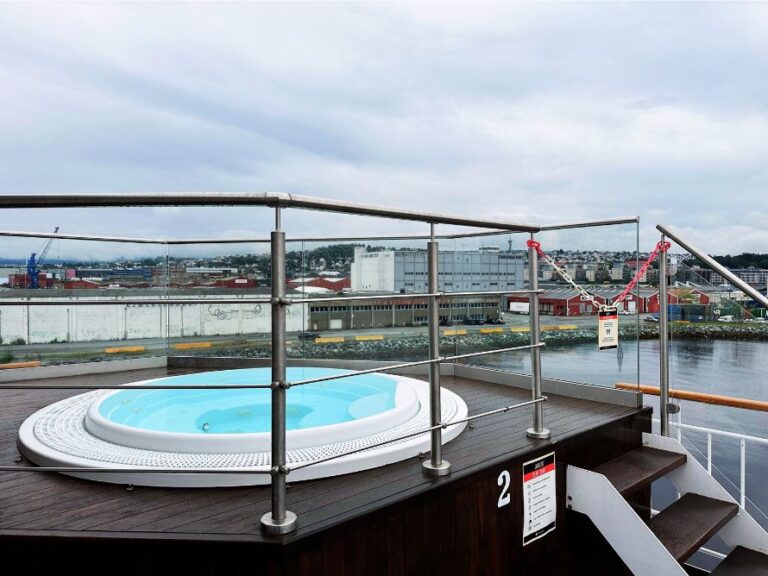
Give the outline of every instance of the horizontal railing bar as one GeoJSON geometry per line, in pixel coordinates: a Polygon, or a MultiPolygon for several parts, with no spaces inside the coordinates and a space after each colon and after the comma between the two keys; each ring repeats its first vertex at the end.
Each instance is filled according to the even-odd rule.
{"type": "Polygon", "coordinates": [[[377,443],[361,448],[298,465],[290,468],[289,472],[293,472],[301,469],[358,453],[377,448],[396,442],[417,436],[429,433],[434,430],[447,428],[451,426],[467,422],[484,417],[499,413],[506,412],[512,409],[524,407],[538,402],[545,401],[546,397],[539,399],[508,406],[500,409],[479,414],[469,417],[435,425],[422,430],[377,443]]]}
{"type": "MultiPolygon", "coordinates": [[[[14,237],[47,238],[87,241],[126,243],[137,243],[167,245],[185,245],[230,244],[271,243],[270,239],[266,237],[256,238],[252,237],[230,238],[149,238],[78,234],[0,230],[0,236],[14,237]]],[[[414,234],[359,236],[331,237],[307,237],[287,238],[285,243],[330,243],[364,241],[395,241],[428,240],[432,237],[427,234],[412,233],[414,234]]],[[[468,238],[495,236],[511,233],[507,230],[477,231],[464,233],[448,234],[436,234],[434,238],[450,240],[468,238]]]]}
{"type": "MultiPolygon", "coordinates": [[[[128,390],[132,389],[153,390],[195,390],[238,389],[267,389],[272,387],[268,384],[189,385],[147,386],[105,385],[96,384],[92,385],[81,384],[75,385],[40,385],[36,384],[18,385],[12,385],[0,384],[0,390],[128,390]]],[[[397,364],[352,372],[343,374],[326,376],[286,383],[290,386],[298,386],[321,382],[341,379],[361,375],[385,372],[393,370],[467,358],[513,351],[518,351],[545,346],[545,342],[534,345],[526,345],[438,358],[397,364]]]]}
{"type": "Polygon", "coordinates": [[[136,473],[191,474],[247,474],[268,475],[271,473],[269,469],[263,470],[219,469],[188,469],[166,468],[97,468],[77,467],[55,466],[0,466],[0,472],[23,472],[64,473],[68,472],[89,473],[93,472],[98,473],[136,473]]]}
{"type": "Polygon", "coordinates": [[[127,243],[152,244],[164,245],[168,242],[163,239],[142,238],[130,237],[105,236],[59,233],[44,233],[6,230],[0,230],[0,236],[9,237],[44,238],[60,239],[84,241],[95,241],[104,242],[127,243]]]}
{"type": "MultiPolygon", "coordinates": [[[[309,303],[355,301],[377,300],[396,299],[411,299],[426,298],[438,296],[442,296],[442,293],[413,293],[409,294],[397,293],[391,294],[360,295],[352,296],[339,296],[296,298],[291,297],[287,299],[291,304],[309,303]]],[[[296,291],[301,291],[299,287],[296,291]]]]}
{"type": "MultiPolygon", "coordinates": [[[[768,438],[764,438],[738,433],[715,429],[670,421],[670,426],[675,426],[686,430],[690,430],[705,433],[710,433],[715,436],[719,436],[742,440],[748,441],[760,444],[768,445],[768,438]]],[[[653,422],[659,422],[659,419],[653,418],[653,422]]]]}
{"type": "Polygon", "coordinates": [[[296,381],[290,383],[291,386],[298,386],[350,377],[361,375],[377,373],[411,367],[426,365],[443,361],[439,358],[437,359],[432,359],[417,361],[403,363],[369,369],[354,371],[345,374],[333,375],[315,378],[296,381]]]}
{"type": "Polygon", "coordinates": [[[305,468],[361,452],[377,448],[396,442],[417,436],[425,434],[442,427],[442,423],[419,431],[400,436],[396,438],[372,444],[365,447],[342,453],[292,467],[289,468],[289,473],[305,468]]]}
{"type": "Polygon", "coordinates": [[[719,263],[705,252],[699,249],[689,242],[682,239],[674,232],[670,230],[668,226],[658,225],[655,227],[665,235],[687,251],[699,259],[726,279],[734,286],[757,302],[762,303],[762,305],[768,307],[768,296],[765,296],[756,289],[737,276],[727,268],[719,263]]]}
{"type": "Polygon", "coordinates": [[[79,306],[94,305],[98,306],[117,305],[178,305],[203,304],[271,304],[271,299],[267,298],[207,298],[193,297],[188,299],[180,298],[170,298],[166,299],[156,298],[141,299],[137,298],[129,298],[98,300],[94,299],[62,300],[47,301],[46,299],[29,300],[21,299],[4,299],[0,297],[0,307],[5,306],[79,306]]]}
{"type": "Polygon", "coordinates": [[[539,228],[541,232],[548,231],[594,227],[607,226],[623,224],[638,223],[640,220],[639,216],[633,216],[631,217],[621,217],[588,221],[584,221],[547,225],[541,225],[539,228]]]}
{"type": "Polygon", "coordinates": [[[482,291],[422,293],[402,293],[348,296],[338,296],[298,298],[288,298],[287,301],[292,304],[301,303],[333,302],[352,301],[379,300],[394,299],[413,299],[435,297],[445,298],[456,297],[476,296],[507,295],[539,293],[543,293],[543,290],[520,290],[516,289],[505,291],[482,291]]]}
{"type": "MultiPolygon", "coordinates": [[[[745,409],[756,411],[768,412],[768,401],[757,400],[691,391],[676,389],[669,389],[669,396],[676,399],[721,406],[745,409]]],[[[658,387],[647,385],[618,382],[614,387],[624,390],[639,391],[643,393],[658,396],[660,392],[658,387]]]]}
{"type": "Polygon", "coordinates": [[[446,427],[464,422],[468,422],[496,414],[508,412],[510,410],[524,407],[546,401],[549,399],[545,396],[521,403],[515,404],[481,413],[457,420],[451,421],[442,427],[446,427]]]}
{"type": "Polygon", "coordinates": [[[160,385],[136,386],[122,385],[116,384],[112,385],[92,384],[53,385],[39,384],[14,385],[0,384],[0,390],[114,390],[129,390],[133,389],[150,390],[215,390],[219,389],[223,390],[234,389],[267,389],[271,388],[271,384],[228,384],[216,385],[212,384],[208,385],[170,385],[164,386],[160,385]]]}
{"type": "Polygon", "coordinates": [[[88,194],[0,195],[0,208],[39,208],[153,206],[263,206],[315,210],[429,223],[504,230],[535,232],[539,230],[538,226],[532,225],[470,218],[434,213],[405,210],[382,206],[273,192],[160,192],[156,193],[122,194],[112,193],[88,194]]]}
{"type": "Polygon", "coordinates": [[[540,343],[521,346],[504,348],[478,352],[474,352],[451,356],[443,357],[441,361],[453,361],[461,359],[483,356],[513,351],[526,350],[543,347],[547,344],[544,342],[540,342],[540,343]]]}
{"type": "MultiPolygon", "coordinates": [[[[77,234],[4,230],[0,230],[0,236],[14,237],[47,238],[83,241],[90,241],[124,243],[137,243],[167,245],[192,245],[252,243],[262,243],[267,244],[271,242],[270,238],[265,237],[257,238],[250,237],[234,238],[146,238],[77,234]]],[[[339,242],[373,240],[427,240],[430,236],[422,234],[411,234],[409,235],[400,235],[345,237],[286,238],[286,243],[311,242],[339,242]]],[[[452,234],[443,238],[454,238],[452,234]]]]}
{"type": "Polygon", "coordinates": [[[441,292],[439,296],[446,297],[462,296],[483,295],[491,296],[496,295],[511,295],[540,294],[544,293],[544,289],[538,289],[534,290],[528,289],[513,289],[515,290],[484,291],[480,291],[472,292],[474,291],[454,292],[441,292]]]}
{"type": "MultiPolygon", "coordinates": [[[[57,306],[116,305],[180,305],[203,304],[271,304],[271,298],[238,297],[234,298],[205,298],[197,296],[186,298],[131,298],[109,299],[50,300],[42,298],[36,299],[0,298],[0,306],[57,306]]],[[[455,297],[504,295],[540,293],[544,290],[511,290],[504,291],[452,292],[398,294],[354,296],[343,296],[311,298],[287,298],[283,301],[285,305],[323,302],[332,302],[398,299],[412,299],[434,297],[448,298],[455,297]]]]}
{"type": "Polygon", "coordinates": [[[465,354],[403,363],[369,369],[354,371],[344,374],[333,375],[296,381],[290,383],[291,386],[296,386],[351,377],[368,374],[379,373],[399,369],[451,361],[458,359],[513,351],[528,350],[532,348],[542,347],[546,343],[540,343],[535,345],[526,345],[465,354]]]}

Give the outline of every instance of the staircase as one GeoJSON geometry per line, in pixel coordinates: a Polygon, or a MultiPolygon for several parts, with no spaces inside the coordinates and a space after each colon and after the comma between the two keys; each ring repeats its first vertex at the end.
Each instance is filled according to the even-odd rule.
{"type": "Polygon", "coordinates": [[[642,447],[627,453],[591,471],[568,465],[567,474],[567,505],[569,509],[587,515],[635,576],[687,576],[684,562],[716,533],[732,550],[710,576],[768,576],[768,535],[756,521],[746,513],[728,493],[675,439],[644,433],[642,447]],[[661,477],[667,477],[681,495],[677,501],[647,521],[642,519],[627,500],[661,477]]]}

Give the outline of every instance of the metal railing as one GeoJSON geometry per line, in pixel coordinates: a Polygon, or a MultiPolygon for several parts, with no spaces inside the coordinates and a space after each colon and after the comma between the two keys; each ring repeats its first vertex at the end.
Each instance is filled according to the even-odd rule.
{"type": "MultiPolygon", "coordinates": [[[[429,366],[430,428],[380,443],[384,445],[422,434],[430,434],[430,459],[423,464],[425,474],[441,476],[450,473],[450,463],[442,458],[442,431],[448,427],[526,407],[533,407],[533,424],[526,434],[534,438],[547,438],[551,435],[544,425],[540,350],[541,346],[538,299],[538,263],[535,252],[529,250],[530,290],[459,292],[441,292],[438,288],[438,237],[435,233],[435,224],[482,228],[486,231],[471,230],[467,236],[482,236],[512,232],[537,232],[540,226],[412,211],[279,193],[160,193],[124,196],[115,194],[30,196],[26,195],[0,196],[0,209],[131,206],[268,206],[275,210],[275,225],[269,239],[272,263],[272,282],[270,298],[185,298],[44,300],[16,299],[0,300],[1,306],[64,306],[128,304],[181,305],[200,302],[223,304],[271,304],[271,384],[156,386],[160,389],[192,389],[269,388],[271,392],[271,466],[269,470],[118,468],[83,468],[60,466],[2,466],[0,471],[109,473],[114,472],[149,473],[198,473],[269,474],[271,478],[271,510],[261,518],[261,527],[269,534],[283,534],[296,529],[296,515],[286,509],[286,484],[290,469],[286,464],[286,392],[288,388],[327,380],[425,365],[429,366]],[[286,207],[423,222],[430,225],[430,236],[378,236],[369,239],[396,238],[409,239],[428,238],[428,289],[427,293],[337,297],[331,298],[286,298],[285,287],[286,237],[281,225],[282,211],[286,207]],[[295,304],[325,301],[334,302],[394,298],[428,298],[429,356],[427,360],[402,363],[328,377],[289,382],[286,377],[286,307],[295,304]],[[441,422],[440,387],[440,363],[479,356],[530,350],[532,363],[532,399],[448,422],[441,422]],[[482,295],[499,296],[509,294],[531,294],[530,329],[531,344],[442,357],[439,348],[439,302],[441,298],[482,295]]],[[[177,244],[267,242],[263,239],[213,239],[209,240],[129,238],[125,237],[58,234],[59,239],[172,245],[177,244]]],[[[99,385],[52,386],[43,384],[0,385],[0,389],[117,389],[123,386],[99,385]]],[[[45,233],[14,232],[5,230],[0,236],[53,237],[45,233]]],[[[594,225],[606,225],[638,219],[596,221],[594,225]]],[[[298,464],[297,469],[318,464],[328,459],[298,464]]],[[[589,223],[576,223],[562,227],[582,227],[589,223]]],[[[459,238],[467,235],[445,235],[441,238],[459,238]]],[[[333,456],[338,458],[355,453],[350,452],[333,456]]]]}
{"type": "Polygon", "coordinates": [[[672,240],[691,254],[695,256],[726,279],[734,286],[751,298],[767,307],[768,307],[768,296],[764,295],[736,275],[727,268],[719,263],[705,252],[699,249],[666,226],[658,225],[657,228],[662,234],[662,242],[667,237],[672,240]]]}
{"type": "MultiPolygon", "coordinates": [[[[661,435],[670,436],[670,426],[669,417],[670,411],[669,350],[669,312],[668,295],[669,289],[668,256],[665,250],[659,262],[659,300],[660,304],[659,317],[660,358],[659,366],[660,384],[660,419],[661,435]]],[[[763,295],[724,266],[719,263],[705,252],[699,249],[666,226],[657,224],[656,228],[661,232],[661,242],[665,243],[669,238],[717,272],[746,295],[768,307],[768,296],[763,295]]]]}
{"type": "MultiPolygon", "coordinates": [[[[701,426],[682,423],[682,410],[681,407],[678,411],[678,420],[669,425],[677,430],[676,436],[679,443],[683,442],[683,431],[688,430],[706,435],[706,453],[702,453],[708,473],[712,476],[714,464],[712,445],[713,437],[734,439],[739,441],[739,485],[732,484],[734,489],[738,492],[740,505],[743,509],[751,501],[747,496],[746,473],[746,451],[747,442],[768,447],[768,439],[756,436],[736,432],[732,432],[701,426]]],[[[652,421],[661,423],[659,418],[652,421]]],[[[752,503],[758,510],[760,509],[756,504],[752,503]]],[[[731,481],[723,474],[727,481],[731,481]]]]}

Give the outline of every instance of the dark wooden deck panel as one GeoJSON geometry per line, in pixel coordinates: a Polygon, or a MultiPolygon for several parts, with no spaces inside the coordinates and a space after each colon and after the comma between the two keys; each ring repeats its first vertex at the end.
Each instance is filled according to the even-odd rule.
{"type": "MultiPolygon", "coordinates": [[[[234,541],[254,543],[277,541],[261,536],[258,518],[269,509],[269,487],[247,488],[178,489],[137,487],[129,493],[124,486],[97,483],[54,474],[8,472],[0,474],[0,536],[57,536],[89,538],[234,541]]],[[[288,508],[299,515],[299,530],[283,539],[288,544],[363,515],[429,491],[436,484],[456,481],[492,464],[542,450],[552,443],[559,443],[575,435],[639,413],[637,409],[553,396],[544,404],[545,422],[553,433],[552,441],[532,441],[524,435],[532,421],[529,407],[481,420],[444,448],[444,457],[454,465],[450,478],[431,479],[422,474],[420,461],[416,458],[369,471],[327,479],[296,483],[288,491],[288,508]]],[[[0,465],[12,465],[17,454],[16,432],[23,419],[37,409],[74,393],[66,390],[4,390],[0,392],[0,465]]],[[[463,396],[472,414],[530,398],[530,392],[461,378],[443,377],[443,385],[463,396]]],[[[55,383],[119,383],[166,375],[166,370],[139,371],[56,379],[55,383]]],[[[403,513],[401,528],[382,526],[381,530],[402,538],[404,546],[418,531],[408,524],[418,521],[403,513]]],[[[412,559],[402,558],[404,574],[412,559]]],[[[466,515],[481,513],[467,506],[466,515]]],[[[324,555],[333,556],[331,548],[324,555]]]]}

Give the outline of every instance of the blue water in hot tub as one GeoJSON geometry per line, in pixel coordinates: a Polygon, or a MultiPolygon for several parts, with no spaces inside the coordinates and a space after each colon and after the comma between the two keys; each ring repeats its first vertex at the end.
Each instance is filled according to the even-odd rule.
{"type": "MultiPolygon", "coordinates": [[[[137,387],[118,392],[104,399],[99,408],[100,415],[117,423],[137,428],[164,432],[214,434],[231,434],[269,432],[271,428],[271,391],[267,389],[182,390],[145,390],[137,387]]],[[[289,388],[287,392],[287,430],[295,430],[337,424],[371,416],[395,408],[396,379],[377,374],[365,374],[289,388]]],[[[152,385],[180,385],[269,384],[271,380],[271,368],[254,368],[200,373],[163,378],[153,381],[152,385]]],[[[349,373],[344,370],[324,368],[293,367],[287,369],[287,381],[292,381],[349,373]]]]}

